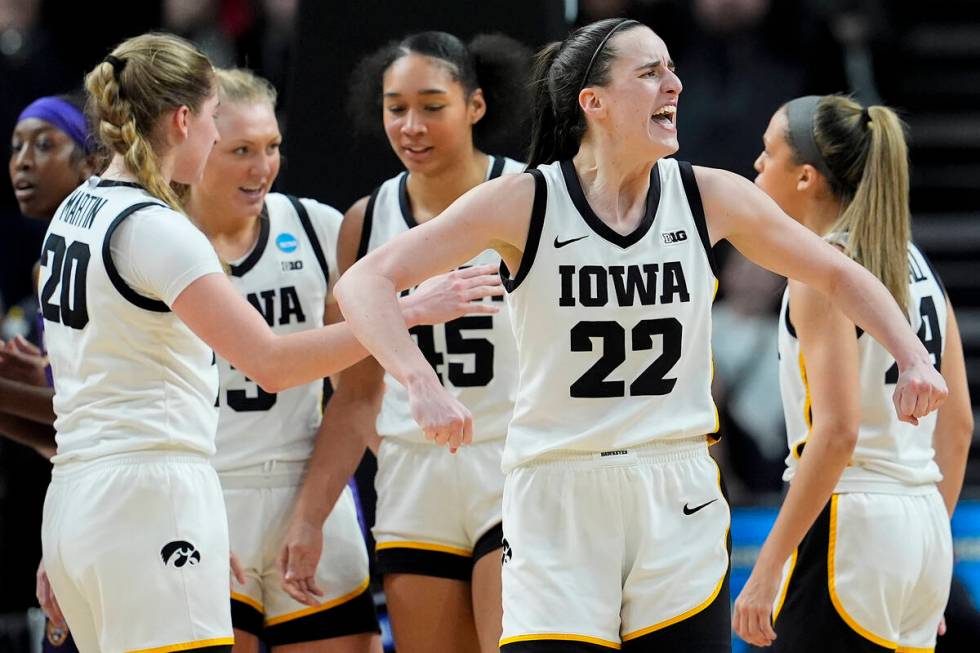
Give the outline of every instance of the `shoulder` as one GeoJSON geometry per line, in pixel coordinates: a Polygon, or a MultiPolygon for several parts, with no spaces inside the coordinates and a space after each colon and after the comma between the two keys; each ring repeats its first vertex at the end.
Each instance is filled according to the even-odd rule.
{"type": "Polygon", "coordinates": [[[704,201],[706,202],[718,200],[731,195],[738,197],[755,194],[760,192],[751,181],[735,173],[720,169],[694,165],[693,171],[704,201]]]}
{"type": "Polygon", "coordinates": [[[364,252],[360,251],[362,247],[362,236],[365,232],[365,225],[368,205],[371,203],[372,195],[368,195],[357,200],[343,215],[339,231],[337,251],[339,268],[342,272],[351,266],[364,252]]]}
{"type": "Polygon", "coordinates": [[[517,174],[523,172],[527,167],[525,163],[508,157],[498,157],[503,159],[503,167],[502,174],[506,175],[511,174],[517,174]]]}

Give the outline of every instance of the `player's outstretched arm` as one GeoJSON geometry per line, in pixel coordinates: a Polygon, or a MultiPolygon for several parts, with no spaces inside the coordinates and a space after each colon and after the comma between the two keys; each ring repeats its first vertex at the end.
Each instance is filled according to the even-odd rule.
{"type": "Polygon", "coordinates": [[[860,417],[859,355],[854,324],[837,309],[826,296],[802,283],[790,281],[790,310],[804,360],[811,404],[812,427],[793,479],[773,527],[761,550],[750,577],[735,603],[732,626],[742,639],[755,646],[768,646],[775,638],[772,622],[773,604],[778,592],[784,563],[791,556],[828,501],[856,446],[860,417]]]}
{"type": "Polygon", "coordinates": [[[454,449],[470,438],[471,416],[465,408],[446,393],[404,326],[394,299],[396,292],[413,286],[434,275],[464,264],[486,249],[495,249],[511,264],[517,265],[526,240],[534,192],[534,182],[531,175],[507,175],[478,186],[458,199],[438,217],[408,231],[373,252],[353,266],[342,278],[335,289],[335,295],[352,329],[383,367],[404,385],[409,393],[413,416],[428,438],[454,449]]]}
{"type": "Polygon", "coordinates": [[[712,243],[725,238],[752,261],[779,274],[800,281],[824,294],[850,319],[882,344],[897,361],[900,373],[894,396],[895,406],[899,419],[915,424],[919,418],[938,408],[947,397],[946,383],[934,367],[928,352],[912,331],[906,318],[888,291],[873,274],[785,214],[771,198],[747,180],[735,174],[711,168],[694,167],[701,193],[712,243]]]}

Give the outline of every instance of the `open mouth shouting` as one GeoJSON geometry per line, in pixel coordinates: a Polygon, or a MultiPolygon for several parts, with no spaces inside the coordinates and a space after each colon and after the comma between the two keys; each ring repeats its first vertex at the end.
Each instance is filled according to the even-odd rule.
{"type": "Polygon", "coordinates": [[[677,106],[673,104],[666,104],[656,110],[651,116],[651,121],[664,128],[674,131],[676,128],[675,122],[677,106]]]}

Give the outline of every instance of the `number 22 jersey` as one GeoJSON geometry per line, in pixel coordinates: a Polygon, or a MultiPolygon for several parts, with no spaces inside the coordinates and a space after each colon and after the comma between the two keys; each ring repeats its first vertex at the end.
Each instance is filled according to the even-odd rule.
{"type": "MultiPolygon", "coordinates": [[[[447,389],[470,410],[474,418],[474,443],[504,438],[512,413],[516,387],[516,350],[504,301],[497,304],[501,311],[494,315],[473,315],[461,317],[446,324],[418,326],[411,329],[417,344],[447,389]]],[[[373,193],[367,206],[358,254],[360,258],[416,225],[407,191],[407,171],[381,184],[373,193]]],[[[376,424],[378,435],[425,443],[424,435],[411,415],[407,391],[394,377],[386,373],[384,398],[376,424]]],[[[524,164],[502,157],[489,157],[487,179],[523,171],[524,164]]],[[[467,266],[501,263],[499,255],[488,249],[469,262],[467,266]]]]}
{"type": "Polygon", "coordinates": [[[695,437],[718,431],[718,417],[711,395],[711,309],[717,285],[702,205],[691,165],[663,158],[652,169],[645,215],[630,235],[617,234],[596,215],[588,202],[571,160],[540,166],[534,173],[536,188],[527,242],[518,271],[502,269],[520,361],[518,397],[504,452],[503,467],[506,471],[546,454],[615,452],[651,442],[695,437]]]}

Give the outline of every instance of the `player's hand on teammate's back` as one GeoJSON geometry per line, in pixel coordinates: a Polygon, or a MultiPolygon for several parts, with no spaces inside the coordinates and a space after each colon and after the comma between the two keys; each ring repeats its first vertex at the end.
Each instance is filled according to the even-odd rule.
{"type": "Polygon", "coordinates": [[[734,630],[739,637],[748,643],[757,646],[770,646],[777,636],[773,629],[771,614],[781,578],[781,570],[777,569],[764,570],[757,565],[753,570],[749,578],[735,602],[732,623],[734,630]]]}
{"type": "Polygon", "coordinates": [[[898,417],[902,421],[917,425],[918,419],[927,415],[941,406],[948,395],[948,389],[945,381],[941,375],[929,361],[917,361],[900,372],[893,398],[898,417]]]}
{"type": "Polygon", "coordinates": [[[48,579],[42,560],[38,567],[36,574],[36,596],[40,606],[47,617],[54,625],[60,628],[67,628],[66,622],[48,579]]]}
{"type": "Polygon", "coordinates": [[[471,443],[473,426],[472,415],[469,410],[446,390],[439,382],[436,376],[433,374],[408,384],[409,402],[412,416],[420,427],[426,438],[439,445],[447,445],[452,453],[456,452],[460,446],[471,443]]]}
{"type": "Polygon", "coordinates": [[[491,304],[479,301],[486,297],[501,296],[504,292],[499,275],[499,267],[494,264],[486,264],[456,270],[432,278],[422,283],[416,291],[402,299],[402,308],[410,325],[444,323],[468,314],[493,314],[500,310],[491,304]]]}
{"type": "Polygon", "coordinates": [[[322,597],[325,592],[316,584],[316,572],[323,546],[322,524],[318,526],[299,516],[295,516],[290,524],[278,556],[278,566],[284,591],[297,601],[310,606],[319,606],[318,597],[322,597]]]}
{"type": "Polygon", "coordinates": [[[47,364],[47,359],[42,353],[40,349],[19,335],[0,346],[0,377],[40,387],[47,386],[46,368],[47,364]]]}

